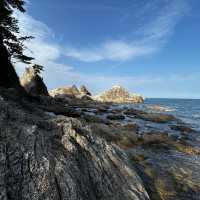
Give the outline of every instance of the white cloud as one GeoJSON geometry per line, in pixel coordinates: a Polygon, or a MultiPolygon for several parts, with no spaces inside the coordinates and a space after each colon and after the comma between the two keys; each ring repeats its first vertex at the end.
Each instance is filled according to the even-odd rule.
{"type": "MultiPolygon", "coordinates": [[[[59,59],[62,55],[62,47],[53,42],[54,37],[54,33],[53,32],[48,26],[26,14],[16,13],[15,14],[19,20],[20,33],[23,35],[30,35],[35,37],[35,38],[31,40],[26,42],[25,45],[27,46],[27,50],[24,52],[28,55],[35,58],[32,62],[38,64],[45,66],[45,70],[43,73],[44,78],[46,82],[50,85],[51,85],[51,80],[54,81],[55,77],[59,77],[61,73],[66,73],[74,69],[73,68],[73,67],[66,64],[63,64],[58,61],[59,59]]],[[[16,69],[20,76],[22,74],[26,65],[21,63],[16,63],[16,69]]]]}
{"type": "Polygon", "coordinates": [[[153,47],[149,47],[140,45],[129,44],[123,41],[110,41],[103,44],[102,44],[100,48],[88,49],[82,49],[66,48],[65,53],[66,56],[75,58],[82,61],[89,62],[95,62],[103,60],[108,60],[123,61],[127,60],[131,58],[135,58],[143,55],[147,55],[157,50],[153,47]]]}
{"type": "Polygon", "coordinates": [[[181,18],[185,14],[188,9],[188,5],[187,5],[185,0],[177,0],[173,1],[165,0],[161,1],[157,0],[152,0],[152,1],[138,5],[133,8],[134,10],[129,11],[130,13],[125,12],[124,16],[119,19],[119,22],[122,23],[126,20],[130,22],[139,24],[139,27],[133,25],[135,35],[132,37],[125,37],[127,33],[121,35],[126,38],[122,40],[115,40],[105,41],[101,44],[97,44],[89,48],[82,48],[67,47],[65,51],[65,55],[81,61],[88,62],[95,62],[104,60],[117,61],[124,61],[147,55],[154,53],[161,48],[168,38],[173,32],[177,24],[181,18]]]}
{"type": "MultiPolygon", "coordinates": [[[[35,36],[36,38],[27,43],[28,48],[27,53],[36,58],[34,62],[45,66],[44,79],[50,89],[74,83],[78,85],[83,84],[87,85],[95,94],[106,89],[114,85],[122,85],[132,91],[140,92],[145,95],[150,96],[156,92],[160,94],[163,90],[162,96],[178,95],[177,90],[173,92],[173,88],[177,87],[180,91],[184,82],[188,81],[188,85],[193,85],[200,79],[200,75],[198,73],[188,74],[172,74],[160,76],[146,75],[148,76],[134,76],[96,75],[77,72],[74,67],[59,61],[63,54],[63,47],[54,42],[54,34],[52,30],[42,22],[36,20],[28,15],[18,14],[18,16],[22,33],[35,36]]],[[[87,62],[91,62],[105,60],[113,60],[122,61],[144,55],[150,54],[156,51],[160,47],[154,44],[150,45],[155,38],[159,39],[159,41],[163,41],[161,39],[166,38],[170,31],[168,31],[166,27],[170,27],[168,20],[160,20],[154,24],[163,24],[162,26],[154,25],[148,34],[144,31],[147,34],[139,42],[113,41],[105,42],[98,47],[78,50],[74,48],[67,47],[65,52],[69,56],[87,62]],[[162,33],[156,34],[159,29],[165,29],[162,33]],[[145,37],[147,41],[144,40],[145,37]]],[[[24,69],[24,65],[18,63],[17,66],[18,73],[21,74],[24,69]]]]}

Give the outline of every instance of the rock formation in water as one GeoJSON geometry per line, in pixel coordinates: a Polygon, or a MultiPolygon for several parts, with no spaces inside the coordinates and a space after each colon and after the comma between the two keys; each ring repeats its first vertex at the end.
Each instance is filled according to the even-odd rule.
{"type": "Polygon", "coordinates": [[[75,86],[77,85],[73,85],[68,87],[63,87],[59,88],[49,91],[49,92],[52,97],[56,97],[66,99],[75,98],[87,100],[91,101],[93,99],[89,96],[91,96],[91,94],[87,89],[85,86],[81,86],[79,91],[77,87],[75,86]]]}
{"type": "Polygon", "coordinates": [[[80,94],[78,88],[77,89],[76,85],[74,85],[70,86],[62,87],[49,91],[49,94],[53,97],[66,97],[64,96],[69,97],[75,97],[80,94]]]}
{"type": "Polygon", "coordinates": [[[94,99],[101,102],[105,102],[120,103],[142,103],[144,100],[142,96],[131,94],[124,89],[123,87],[119,86],[113,86],[110,90],[106,91],[103,93],[96,96],[94,96],[94,99]]]}
{"type": "Polygon", "coordinates": [[[33,95],[48,95],[48,91],[46,86],[43,80],[39,74],[40,74],[41,66],[35,65],[26,68],[24,73],[20,79],[21,85],[24,87],[28,94],[33,95]]]}

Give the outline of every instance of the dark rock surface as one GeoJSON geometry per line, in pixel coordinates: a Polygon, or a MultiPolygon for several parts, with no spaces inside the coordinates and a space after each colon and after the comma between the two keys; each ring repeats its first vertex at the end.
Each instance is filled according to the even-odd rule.
{"type": "Polygon", "coordinates": [[[0,199],[19,200],[48,200],[62,200],[66,199],[71,200],[93,200],[97,199],[108,200],[127,200],[131,199],[136,200],[144,200],[149,199],[146,191],[140,178],[135,171],[133,167],[129,165],[127,157],[116,145],[108,144],[105,140],[94,133],[88,125],[83,123],[77,119],[69,118],[64,116],[47,113],[33,104],[26,102],[27,106],[11,101],[6,101],[1,96],[0,105],[0,139],[0,199]]]}
{"type": "Polygon", "coordinates": [[[0,89],[0,199],[11,200],[62,200],[66,199],[73,200],[154,200],[200,200],[200,194],[200,134],[170,115],[158,114],[125,108],[113,109],[113,105],[81,100],[65,101],[47,96],[41,96],[31,102],[21,98],[14,90],[5,90],[0,89]],[[125,119],[106,119],[110,115],[123,115],[125,119]]]}
{"type": "Polygon", "coordinates": [[[87,86],[82,85],[80,88],[80,90],[79,90],[81,94],[91,96],[91,94],[86,87],[87,86]]]}
{"type": "Polygon", "coordinates": [[[135,117],[148,121],[159,123],[166,123],[168,122],[178,120],[172,115],[167,114],[153,113],[147,112],[135,109],[130,109],[123,112],[127,115],[137,116],[135,117]]]}
{"type": "Polygon", "coordinates": [[[120,114],[109,114],[108,116],[107,114],[107,119],[114,120],[124,120],[125,118],[125,116],[120,114]]]}

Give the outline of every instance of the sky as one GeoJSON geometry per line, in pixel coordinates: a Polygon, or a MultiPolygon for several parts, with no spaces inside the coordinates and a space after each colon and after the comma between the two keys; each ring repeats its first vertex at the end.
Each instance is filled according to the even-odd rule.
{"type": "MultiPolygon", "coordinates": [[[[49,90],[59,87],[75,84],[79,86],[83,84],[94,94],[101,92],[115,85],[121,85],[131,92],[138,93],[146,97],[175,98],[200,98],[200,27],[199,23],[200,17],[200,0],[194,0],[97,0],[61,0],[57,1],[53,0],[28,0],[26,6],[27,13],[14,13],[19,21],[20,33],[35,36],[33,40],[26,42],[26,53],[36,59],[32,62],[44,66],[45,70],[42,75],[49,90]]],[[[19,75],[23,73],[25,65],[16,62],[16,68],[19,75]]]]}

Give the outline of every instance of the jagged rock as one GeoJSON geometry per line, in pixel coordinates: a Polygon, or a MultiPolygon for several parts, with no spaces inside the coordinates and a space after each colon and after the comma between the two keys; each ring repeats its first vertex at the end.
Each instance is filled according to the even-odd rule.
{"type": "Polygon", "coordinates": [[[74,85],[67,87],[63,87],[59,88],[49,91],[49,94],[54,97],[67,98],[71,97],[73,98],[77,96],[78,95],[80,95],[80,93],[76,86],[74,85]]]}
{"type": "Polygon", "coordinates": [[[28,102],[25,107],[15,102],[2,100],[0,102],[0,125],[1,129],[0,134],[1,141],[0,142],[0,199],[19,200],[37,200],[42,199],[47,200],[62,200],[66,199],[71,200],[123,200],[148,200],[149,198],[141,180],[133,168],[128,162],[127,156],[116,146],[109,143],[97,134],[87,125],[78,120],[62,116],[50,115],[28,102]]]}
{"type": "Polygon", "coordinates": [[[82,100],[88,101],[92,101],[94,100],[90,97],[92,96],[84,95],[79,95],[81,96],[77,96],[82,100]]]}
{"type": "Polygon", "coordinates": [[[88,90],[83,84],[80,88],[80,92],[82,95],[86,95],[91,96],[91,94],[88,90]]]}
{"type": "Polygon", "coordinates": [[[144,101],[143,97],[135,94],[129,94],[123,87],[119,86],[114,86],[109,90],[104,92],[104,93],[94,96],[93,98],[98,101],[103,102],[121,103],[142,103],[144,101]]]}
{"type": "Polygon", "coordinates": [[[26,68],[24,73],[20,79],[21,84],[29,94],[34,95],[49,95],[48,92],[47,88],[43,80],[39,74],[39,72],[37,68],[37,65],[33,65],[33,66],[26,68]]]}

